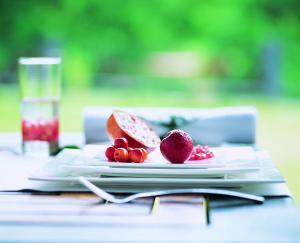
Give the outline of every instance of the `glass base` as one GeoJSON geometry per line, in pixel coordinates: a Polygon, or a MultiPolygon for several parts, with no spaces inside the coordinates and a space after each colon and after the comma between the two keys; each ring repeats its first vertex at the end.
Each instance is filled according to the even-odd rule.
{"type": "Polygon", "coordinates": [[[44,141],[23,141],[22,146],[22,148],[23,154],[27,156],[40,158],[43,157],[43,158],[48,157],[51,155],[53,155],[57,153],[59,147],[57,142],[51,142],[51,143],[44,141]]]}

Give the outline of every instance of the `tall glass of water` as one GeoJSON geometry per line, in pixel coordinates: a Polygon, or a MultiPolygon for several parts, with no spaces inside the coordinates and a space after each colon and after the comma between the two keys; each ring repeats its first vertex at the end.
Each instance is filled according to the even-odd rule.
{"type": "Polygon", "coordinates": [[[58,150],[59,134],[59,114],[60,92],[60,78],[61,80],[60,69],[61,59],[57,57],[45,57],[31,58],[23,57],[19,59],[19,79],[21,94],[21,108],[22,130],[22,149],[24,154],[36,156],[47,156],[53,154],[58,150]]]}

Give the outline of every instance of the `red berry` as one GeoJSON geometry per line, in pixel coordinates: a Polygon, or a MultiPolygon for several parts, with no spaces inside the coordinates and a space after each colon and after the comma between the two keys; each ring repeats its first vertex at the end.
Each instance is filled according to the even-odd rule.
{"type": "Polygon", "coordinates": [[[140,163],[144,161],[144,155],[143,151],[139,148],[135,148],[137,149],[133,149],[129,151],[129,161],[132,162],[136,163],[140,163]]]}
{"type": "Polygon", "coordinates": [[[124,148],[118,148],[116,149],[115,150],[114,155],[114,159],[119,162],[128,162],[128,153],[126,149],[124,148]]]}
{"type": "Polygon", "coordinates": [[[140,148],[143,153],[143,161],[145,161],[147,159],[148,155],[148,153],[146,149],[142,148],[140,148]]]}
{"type": "Polygon", "coordinates": [[[127,152],[128,150],[128,153],[133,150],[134,150],[134,148],[128,147],[127,152]]]}
{"type": "Polygon", "coordinates": [[[114,141],[114,147],[117,148],[121,148],[128,149],[128,142],[126,138],[122,137],[120,138],[116,138],[114,141]]]}
{"type": "Polygon", "coordinates": [[[112,146],[110,146],[106,149],[105,154],[105,155],[109,162],[110,161],[115,161],[114,154],[116,149],[112,146]]]}

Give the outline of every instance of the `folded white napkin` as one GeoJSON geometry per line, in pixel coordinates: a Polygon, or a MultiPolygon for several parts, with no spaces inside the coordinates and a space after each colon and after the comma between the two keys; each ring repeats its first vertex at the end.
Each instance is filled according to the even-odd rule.
{"type": "Polygon", "coordinates": [[[131,108],[109,107],[87,107],[84,111],[83,117],[84,121],[84,131],[86,143],[90,143],[103,142],[108,140],[106,132],[106,123],[107,119],[114,109],[119,109],[124,110],[134,114],[146,120],[152,126],[159,136],[162,136],[170,130],[177,128],[188,132],[192,137],[195,143],[199,143],[213,146],[217,146],[223,143],[237,143],[254,144],[256,137],[256,124],[257,110],[253,107],[236,107],[214,108],[207,109],[185,108],[159,108],[149,107],[131,108]]]}

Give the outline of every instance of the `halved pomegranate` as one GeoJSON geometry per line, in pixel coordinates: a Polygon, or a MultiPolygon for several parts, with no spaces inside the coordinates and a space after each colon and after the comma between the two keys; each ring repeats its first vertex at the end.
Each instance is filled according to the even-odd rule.
{"type": "Polygon", "coordinates": [[[117,138],[125,137],[128,142],[128,146],[134,148],[145,148],[148,152],[152,152],[155,148],[159,146],[160,142],[160,139],[153,129],[143,120],[134,115],[128,113],[124,111],[118,111],[113,112],[107,121],[107,132],[109,137],[113,140],[117,138]]]}

